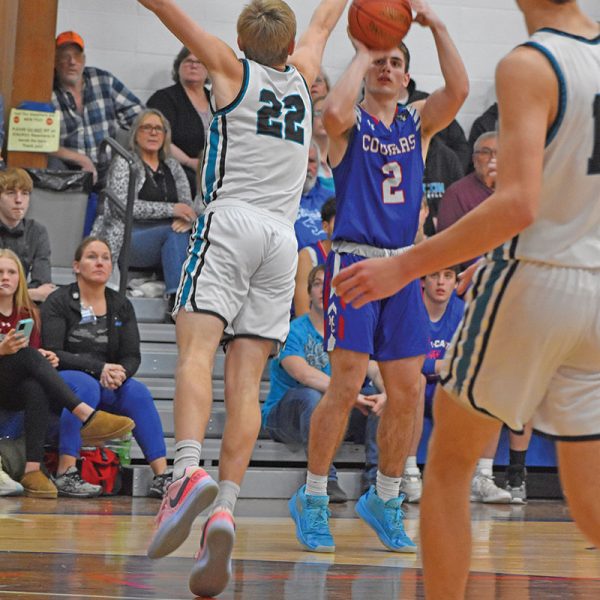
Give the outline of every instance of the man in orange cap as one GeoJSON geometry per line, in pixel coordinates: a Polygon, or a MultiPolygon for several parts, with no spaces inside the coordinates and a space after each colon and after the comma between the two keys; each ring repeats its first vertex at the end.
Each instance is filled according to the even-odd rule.
{"type": "Polygon", "coordinates": [[[55,72],[52,100],[56,110],[61,111],[60,147],[51,159],[49,167],[77,168],[92,172],[96,182],[100,172],[100,180],[107,167],[107,159],[99,155],[98,146],[105,137],[114,137],[121,126],[127,130],[142,108],[140,100],[119,80],[107,71],[85,66],[84,42],[82,37],[74,31],[66,31],[59,34],[56,39],[55,72]]]}

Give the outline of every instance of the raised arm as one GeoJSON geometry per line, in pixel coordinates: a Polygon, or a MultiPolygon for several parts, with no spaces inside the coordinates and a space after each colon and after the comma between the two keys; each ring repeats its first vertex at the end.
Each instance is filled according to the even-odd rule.
{"type": "Polygon", "coordinates": [[[426,149],[429,140],[434,134],[448,126],[452,121],[468,95],[469,85],[467,73],[458,51],[451,38],[445,25],[424,0],[411,0],[412,7],[417,13],[415,21],[421,25],[430,29],[434,39],[444,82],[443,86],[435,91],[424,100],[413,103],[421,113],[422,138],[426,149]]]}
{"type": "Polygon", "coordinates": [[[331,166],[337,166],[345,154],[348,142],[348,132],[354,125],[356,121],[355,105],[362,86],[364,77],[372,61],[371,52],[362,44],[356,40],[352,40],[356,50],[356,54],[349,65],[325,99],[323,107],[323,123],[330,141],[328,152],[329,159],[331,166]]]}
{"type": "Polygon", "coordinates": [[[137,0],[144,6],[156,14],[169,30],[206,66],[213,84],[213,93],[218,107],[225,106],[234,100],[241,87],[243,78],[243,67],[232,48],[219,38],[209,33],[199,25],[172,0],[137,0]]]}
{"type": "Polygon", "coordinates": [[[314,12],[306,32],[300,37],[293,54],[289,60],[302,74],[310,87],[320,71],[323,52],[328,39],[343,12],[348,0],[322,0],[314,12]]]}

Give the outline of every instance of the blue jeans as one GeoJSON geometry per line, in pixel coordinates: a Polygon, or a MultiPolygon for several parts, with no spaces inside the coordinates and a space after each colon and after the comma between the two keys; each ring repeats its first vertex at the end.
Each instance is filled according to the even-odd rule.
{"type": "MultiPolygon", "coordinates": [[[[268,413],[265,423],[265,430],[273,440],[292,446],[303,446],[307,452],[311,416],[322,396],[321,392],[311,388],[302,386],[288,390],[278,403],[268,413]]],[[[378,451],[376,439],[379,418],[371,413],[367,416],[363,415],[358,409],[354,408],[351,412],[347,431],[344,440],[356,443],[364,443],[366,464],[372,467],[378,464],[378,451]]],[[[336,467],[332,464],[328,475],[329,479],[337,479],[336,467]]],[[[364,394],[376,394],[375,388],[367,387],[360,391],[364,394]]]]}
{"type": "Polygon", "coordinates": [[[134,223],[131,241],[130,266],[134,268],[162,267],[167,294],[176,293],[179,282],[182,265],[187,257],[187,250],[190,232],[177,233],[171,229],[171,219],[167,222],[161,221],[155,223],[134,223]]]}
{"type": "MultiPolygon", "coordinates": [[[[110,390],[102,387],[97,379],[81,371],[66,370],[60,372],[60,375],[78,397],[91,406],[111,413],[130,417],[136,423],[132,433],[148,462],[167,456],[161,421],[150,392],[144,384],[132,378],[127,379],[118,390],[110,390]]],[[[63,409],[60,420],[59,453],[78,457],[81,445],[81,422],[68,411],[63,409]]]]}

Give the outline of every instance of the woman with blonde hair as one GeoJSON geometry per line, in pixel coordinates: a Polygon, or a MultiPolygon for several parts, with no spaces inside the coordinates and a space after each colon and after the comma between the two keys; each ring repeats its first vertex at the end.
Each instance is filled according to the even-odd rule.
{"type": "Polygon", "coordinates": [[[135,426],[131,419],[97,411],[79,399],[64,382],[56,370],[59,360],[55,353],[40,348],[40,316],[29,298],[24,271],[16,254],[9,249],[0,249],[0,352],[0,408],[17,411],[25,411],[26,466],[24,474],[20,481],[26,495],[38,498],[57,498],[57,489],[41,470],[40,465],[43,458],[45,437],[51,411],[59,414],[64,407],[83,423],[82,434],[87,444],[96,444],[105,440],[121,437],[135,426]],[[19,323],[31,328],[29,335],[18,333],[19,323]]]}
{"type": "MultiPolygon", "coordinates": [[[[171,156],[171,132],[169,122],[158,109],[145,109],[137,117],[132,127],[129,145],[134,157],[133,169],[136,176],[136,193],[133,211],[133,224],[129,265],[134,268],[162,268],[166,287],[166,293],[171,302],[177,289],[181,268],[186,257],[190,231],[196,218],[188,180],[179,162],[171,156]]],[[[92,234],[107,240],[113,257],[117,260],[122,248],[124,232],[124,221],[111,205],[107,203],[104,213],[95,223],[92,234]]],[[[107,187],[114,192],[124,206],[127,200],[130,172],[128,162],[120,156],[116,156],[109,170],[107,187]]]]}

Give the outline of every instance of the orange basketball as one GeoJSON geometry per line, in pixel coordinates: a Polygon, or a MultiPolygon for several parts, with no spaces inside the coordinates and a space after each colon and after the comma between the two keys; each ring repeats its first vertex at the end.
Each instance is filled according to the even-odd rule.
{"type": "Polygon", "coordinates": [[[396,47],[408,32],[412,22],[412,12],[409,0],[353,0],[348,13],[349,30],[351,35],[372,50],[385,50],[396,47]]]}

